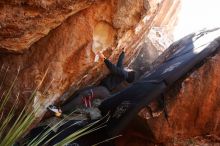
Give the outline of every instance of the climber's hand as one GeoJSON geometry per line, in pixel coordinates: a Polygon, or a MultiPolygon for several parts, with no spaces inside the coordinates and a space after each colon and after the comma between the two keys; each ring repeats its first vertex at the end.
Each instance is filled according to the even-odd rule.
{"type": "Polygon", "coordinates": [[[106,59],[106,58],[102,52],[98,52],[99,57],[103,60],[106,59]]]}

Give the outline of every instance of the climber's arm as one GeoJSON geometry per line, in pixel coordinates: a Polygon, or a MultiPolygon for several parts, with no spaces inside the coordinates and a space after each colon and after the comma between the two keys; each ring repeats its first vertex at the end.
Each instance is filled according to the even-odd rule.
{"type": "Polygon", "coordinates": [[[123,50],[119,57],[118,59],[117,66],[117,67],[122,68],[123,68],[123,61],[125,56],[125,52],[123,50]]]}
{"type": "Polygon", "coordinates": [[[107,59],[104,60],[104,61],[107,67],[110,71],[111,73],[122,77],[125,78],[126,78],[126,72],[121,68],[120,68],[113,64],[107,59]]]}

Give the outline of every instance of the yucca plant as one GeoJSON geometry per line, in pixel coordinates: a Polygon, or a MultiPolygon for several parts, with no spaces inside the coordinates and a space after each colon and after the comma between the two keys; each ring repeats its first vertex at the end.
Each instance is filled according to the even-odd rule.
{"type": "MultiPolygon", "coordinates": [[[[17,74],[15,77],[9,89],[2,94],[0,102],[0,113],[2,114],[2,118],[4,113],[4,118],[1,119],[0,130],[0,137],[1,141],[0,142],[0,146],[9,146],[13,145],[16,141],[19,138],[27,131],[36,119],[35,114],[39,109],[39,107],[38,107],[35,109],[31,110],[29,105],[31,104],[37,90],[38,90],[42,83],[46,75],[46,73],[41,82],[36,88],[29,99],[28,104],[26,104],[20,112],[20,114],[16,117],[15,118],[16,109],[17,111],[16,107],[18,103],[19,93],[17,95],[16,99],[14,103],[10,109],[8,113],[5,113],[4,112],[4,108],[7,103],[8,103],[10,98],[12,98],[11,95],[12,92],[16,82],[17,78],[19,74],[20,69],[19,68],[17,74]],[[6,128],[8,129],[7,132],[5,132],[6,128]],[[10,129],[9,127],[10,124],[10,129]]],[[[7,69],[4,76],[5,79],[7,73],[7,69]]],[[[4,81],[4,79],[1,84],[2,86],[4,81]]]]}
{"type": "MultiPolygon", "coordinates": [[[[61,146],[66,145],[81,137],[85,135],[93,132],[106,126],[107,125],[105,125],[108,120],[108,115],[101,119],[87,125],[81,129],[78,130],[73,133],[65,138],[57,144],[55,145],[57,146],[61,146]],[[100,121],[102,121],[102,122],[100,125],[100,121]]],[[[64,129],[49,139],[50,140],[45,141],[45,140],[52,130],[53,129],[55,129],[60,126],[58,125],[63,122],[66,119],[62,119],[59,123],[56,124],[52,127],[47,130],[46,130],[36,137],[29,142],[28,143],[27,145],[30,146],[36,146],[42,144],[43,140],[45,145],[46,144],[48,143],[59,134],[68,128],[72,126],[75,126],[73,125],[78,123],[75,123],[64,129]]],[[[69,116],[65,117],[68,118],[68,117],[69,116]]]]}
{"type": "MultiPolygon", "coordinates": [[[[33,92],[28,102],[30,104],[26,104],[21,111],[19,115],[16,116],[16,107],[19,101],[19,93],[17,94],[16,99],[14,103],[11,107],[8,113],[4,113],[4,108],[7,103],[8,103],[10,98],[12,98],[11,95],[12,92],[14,87],[19,73],[19,68],[17,74],[15,77],[9,89],[2,94],[0,101],[0,146],[11,146],[19,140],[23,135],[27,133],[27,130],[29,130],[31,125],[35,122],[36,119],[35,114],[40,109],[40,105],[38,106],[34,109],[30,109],[30,106],[33,102],[34,97],[36,92],[40,87],[45,77],[46,77],[47,71],[46,72],[41,82],[36,88],[33,92]],[[7,132],[5,131],[7,128],[7,132]]],[[[99,121],[92,123],[77,131],[70,135],[64,139],[58,144],[57,145],[59,146],[67,144],[71,142],[84,135],[94,131],[105,126],[104,124],[99,125],[94,127],[94,125],[98,123],[99,121]]],[[[54,127],[50,129],[45,131],[39,135],[37,137],[26,143],[26,145],[31,146],[36,146],[42,143],[52,130],[54,127]]],[[[8,69],[5,72],[4,77],[0,85],[1,86],[2,86],[6,76],[8,69]]],[[[54,138],[53,136],[52,138],[46,141],[45,144],[54,138]]],[[[59,126],[58,122],[55,126],[59,126]]]]}

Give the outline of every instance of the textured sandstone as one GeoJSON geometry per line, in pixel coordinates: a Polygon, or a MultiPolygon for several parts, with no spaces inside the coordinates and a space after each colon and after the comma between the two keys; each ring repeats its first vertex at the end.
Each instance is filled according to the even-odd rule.
{"type": "MultiPolygon", "coordinates": [[[[107,69],[104,67],[103,60],[97,58],[98,52],[103,52],[105,56],[110,58],[114,62],[123,48],[126,50],[126,63],[130,62],[140,48],[140,45],[143,41],[144,37],[149,32],[155,16],[160,9],[163,3],[156,3],[152,1],[138,1],[122,0],[97,0],[91,5],[90,1],[66,1],[70,3],[60,6],[61,1],[55,1],[51,3],[48,1],[25,1],[20,3],[19,1],[1,2],[5,15],[1,15],[4,23],[8,19],[7,24],[3,29],[5,33],[1,34],[1,45],[8,44],[8,47],[2,47],[9,51],[13,50],[13,46],[18,46],[19,50],[14,50],[18,52],[24,48],[29,48],[21,54],[1,54],[0,59],[0,66],[2,66],[1,75],[1,80],[5,79],[2,86],[7,89],[10,85],[18,69],[20,69],[17,82],[13,91],[13,95],[19,93],[20,104],[25,104],[28,100],[28,98],[43,78],[44,80],[40,89],[38,89],[35,99],[35,103],[40,103],[41,107],[41,111],[38,116],[43,114],[47,106],[57,100],[57,102],[62,101],[79,88],[97,83],[103,76],[107,74],[107,69]],[[15,7],[19,12],[25,10],[29,17],[33,15],[29,9],[35,11],[37,16],[41,15],[29,21],[23,21],[26,15],[12,17],[16,12],[11,8],[11,12],[6,10],[4,7],[15,7]],[[6,29],[10,25],[23,28],[15,31],[17,29],[6,29]],[[74,14],[64,21],[66,17],[81,9],[81,11],[74,14]],[[25,35],[16,35],[16,39],[12,36],[21,32],[25,35]],[[48,33],[41,34],[38,31],[42,32],[41,28],[48,33]],[[60,26],[52,30],[51,26],[55,27],[55,24],[60,26]],[[27,10],[23,8],[23,5],[28,6],[27,10]],[[128,15],[130,19],[124,19],[128,15]],[[47,72],[45,79],[43,75],[47,72]],[[44,10],[46,13],[39,13],[44,10]],[[7,72],[6,78],[3,76],[7,72]],[[5,16],[9,18],[5,20],[5,16]],[[28,35],[30,31],[32,35],[28,35]],[[25,42],[21,39],[25,38],[25,42]],[[61,17],[62,19],[54,18],[61,17]]],[[[11,97],[11,102],[14,102],[11,97]]]]}
{"type": "Polygon", "coordinates": [[[181,0],[174,0],[170,1],[165,1],[162,7],[160,12],[157,15],[154,21],[154,27],[158,28],[159,29],[163,29],[163,30],[169,37],[173,39],[173,30],[178,22],[178,15],[181,8],[181,0]]]}
{"type": "Polygon", "coordinates": [[[175,96],[175,88],[168,92],[166,96],[168,99],[168,107],[169,119],[170,127],[162,115],[157,118],[148,120],[148,123],[152,131],[155,138],[158,142],[162,142],[172,140],[176,138],[187,138],[204,135],[213,135],[220,136],[220,100],[219,96],[220,90],[219,83],[220,85],[220,73],[219,75],[220,67],[220,57],[219,52],[217,55],[211,58],[201,67],[195,71],[180,84],[180,89],[175,96]]]}
{"type": "Polygon", "coordinates": [[[0,2],[0,51],[3,52],[7,51],[8,52],[12,52],[16,53],[21,52],[30,47],[30,46],[41,38],[47,35],[49,31],[53,29],[62,23],[65,19],[81,10],[86,8],[90,6],[93,2],[93,0],[74,0],[70,1],[64,0],[52,0],[54,1],[48,0],[12,0],[8,1],[4,0],[0,2]]]}
{"type": "MultiPolygon", "coordinates": [[[[0,64],[1,68],[0,73],[0,92],[9,87],[18,69],[20,68],[20,72],[15,86],[13,90],[13,95],[20,93],[19,99],[20,104],[18,107],[22,108],[23,104],[27,103],[29,96],[44,77],[45,72],[47,72],[45,79],[35,98],[35,102],[39,102],[42,106],[40,116],[44,113],[46,106],[57,100],[57,102],[62,101],[79,88],[98,83],[103,76],[107,74],[107,70],[104,66],[101,59],[97,57],[98,52],[102,52],[114,62],[124,46],[126,53],[126,64],[140,70],[138,72],[143,73],[151,67],[150,65],[171,42],[172,35],[167,36],[167,32],[171,31],[176,22],[176,15],[180,5],[180,1],[164,0],[68,0],[4,0],[0,2],[0,49],[1,53],[9,53],[0,55],[0,64]],[[148,66],[139,66],[132,61],[136,59],[148,66]],[[139,58],[148,58],[145,60],[139,58]]],[[[218,86],[220,81],[219,70],[220,72],[220,55],[217,55],[208,61],[180,84],[182,87],[177,93],[175,88],[167,93],[170,128],[162,114],[158,117],[140,122],[140,127],[131,128],[124,137],[124,141],[119,142],[120,145],[142,145],[160,143],[166,143],[171,145],[179,139],[184,139],[194,137],[200,135],[210,135],[216,139],[218,138],[220,129],[219,97],[220,90],[218,86]],[[143,130],[148,124],[148,130],[143,130]]],[[[14,99],[12,97],[9,102],[13,103],[14,99]]],[[[141,117],[145,117],[144,113],[141,117]]]]}

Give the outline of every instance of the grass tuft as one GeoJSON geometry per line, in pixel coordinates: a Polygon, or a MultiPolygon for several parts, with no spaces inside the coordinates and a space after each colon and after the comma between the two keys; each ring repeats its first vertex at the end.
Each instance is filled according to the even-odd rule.
{"type": "MultiPolygon", "coordinates": [[[[33,92],[27,102],[18,115],[14,114],[17,112],[17,106],[19,102],[19,93],[17,94],[15,102],[13,104],[10,108],[8,114],[4,113],[4,108],[7,104],[8,107],[9,99],[10,99],[12,95],[11,94],[15,86],[20,70],[19,68],[18,71],[11,85],[8,90],[3,92],[0,98],[0,146],[11,146],[13,145],[26,134],[30,127],[36,120],[35,114],[40,110],[40,104],[35,104],[37,105],[35,109],[31,109],[30,105],[32,105],[35,96],[37,91],[38,91],[42,84],[47,74],[48,70],[45,73],[42,80],[33,92]]],[[[101,124],[98,124],[102,119],[99,120],[93,123],[89,124],[83,128],[75,132],[63,139],[60,143],[56,144],[56,146],[60,146],[68,144],[82,136],[83,136],[101,128],[106,127],[105,122],[101,124]]],[[[64,119],[49,129],[44,131],[26,144],[26,145],[31,146],[37,146],[41,144],[43,142],[53,129],[57,127],[64,119]]],[[[1,90],[7,75],[9,67],[4,73],[3,70],[3,65],[0,71],[0,72],[1,75],[3,72],[3,78],[1,82],[0,83],[0,90],[1,90]]],[[[55,136],[46,141],[45,144],[49,143],[56,135],[55,136]]],[[[59,134],[58,132],[57,135],[59,134]]]]}

